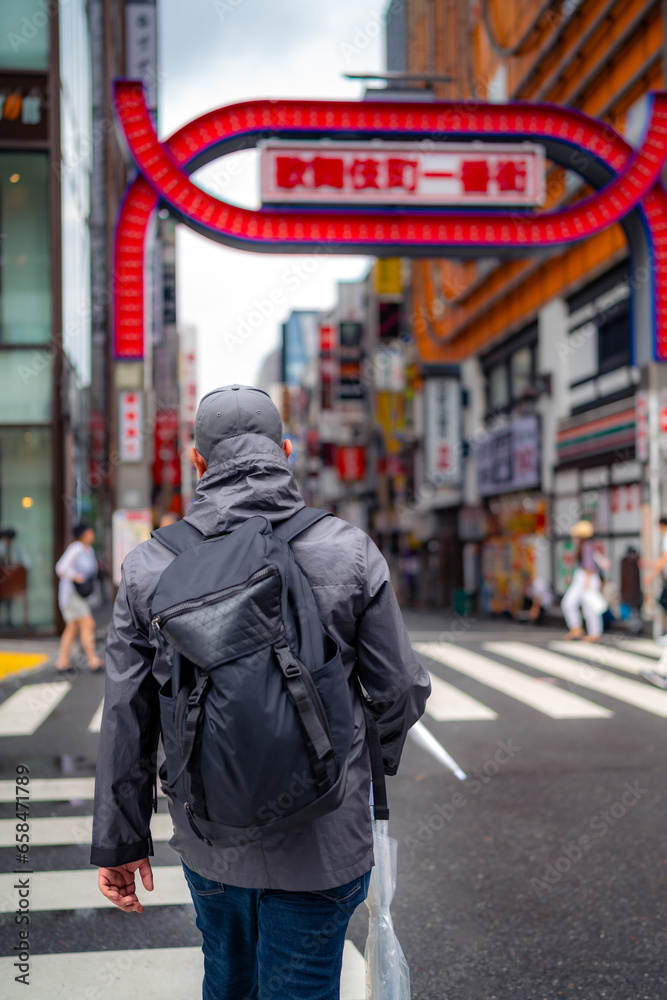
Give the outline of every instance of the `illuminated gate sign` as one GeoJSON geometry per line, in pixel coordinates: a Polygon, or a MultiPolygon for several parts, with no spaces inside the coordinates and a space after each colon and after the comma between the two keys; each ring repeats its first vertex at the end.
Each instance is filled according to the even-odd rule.
{"type": "Polygon", "coordinates": [[[295,203],[437,205],[507,205],[538,206],[544,202],[544,149],[536,144],[430,144],[426,150],[420,144],[296,143],[269,141],[261,146],[261,189],[263,204],[295,203]]]}
{"type": "MultiPolygon", "coordinates": [[[[618,222],[625,228],[630,249],[634,364],[667,359],[667,195],[660,178],[667,155],[667,92],[648,94],[646,124],[640,144],[634,149],[618,132],[578,110],[536,103],[481,104],[477,102],[372,102],[297,100],[254,100],[209,111],[161,142],[156,134],[140,81],[120,80],[115,82],[115,111],[138,174],[128,187],[119,214],[114,250],[113,346],[117,359],[143,358],[146,314],[144,275],[146,243],[152,219],[160,206],[197,232],[231,247],[273,253],[371,254],[381,257],[421,256],[429,258],[502,255],[528,256],[536,250],[554,250],[591,237],[618,222]],[[486,145],[505,141],[540,144],[550,160],[578,173],[595,190],[579,200],[539,212],[515,204],[516,191],[503,203],[484,201],[475,208],[461,196],[455,204],[399,202],[395,195],[425,181],[402,166],[401,187],[394,187],[389,202],[369,202],[365,188],[366,203],[281,205],[254,210],[222,201],[194,184],[190,173],[220,155],[259,144],[269,137],[293,143],[323,139],[359,143],[378,140],[378,177],[389,186],[389,156],[379,164],[382,144],[399,140],[405,153],[393,159],[415,159],[444,141],[475,143],[486,166],[463,167],[468,160],[452,152],[452,178],[439,178],[463,188],[473,178],[486,191],[466,192],[476,199],[491,197],[510,181],[486,145]]],[[[360,175],[366,184],[373,174],[368,167],[353,169],[342,152],[344,192],[347,169],[350,185],[360,175]]],[[[315,165],[305,166],[299,183],[315,185],[315,165]]],[[[518,163],[510,183],[519,186],[518,163]]],[[[423,337],[445,345],[428,331],[423,337]]],[[[424,352],[432,345],[419,341],[424,352]]]]}

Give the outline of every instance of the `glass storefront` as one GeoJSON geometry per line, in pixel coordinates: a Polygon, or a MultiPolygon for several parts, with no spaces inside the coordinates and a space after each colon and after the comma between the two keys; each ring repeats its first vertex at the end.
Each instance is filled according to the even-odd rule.
{"type": "Polygon", "coordinates": [[[0,257],[0,344],[33,344],[49,342],[51,330],[51,289],[49,227],[49,169],[48,154],[40,152],[35,153],[4,151],[0,153],[0,227],[3,236],[0,257]]]}
{"type": "Polygon", "coordinates": [[[51,429],[42,427],[0,428],[0,629],[32,629],[48,631],[53,628],[53,498],[52,494],[51,429]]]}
{"type": "Polygon", "coordinates": [[[0,631],[6,634],[11,630],[53,630],[54,621],[54,556],[52,431],[53,401],[53,348],[51,344],[51,295],[49,205],[49,158],[46,152],[1,151],[0,156],[0,340],[0,631]]]}

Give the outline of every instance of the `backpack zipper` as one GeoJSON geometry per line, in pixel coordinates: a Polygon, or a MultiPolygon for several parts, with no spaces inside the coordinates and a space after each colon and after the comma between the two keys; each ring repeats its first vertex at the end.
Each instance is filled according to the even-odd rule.
{"type": "Polygon", "coordinates": [[[258,571],[249,578],[244,583],[232,586],[208,596],[200,599],[181,603],[155,616],[150,623],[158,633],[166,621],[187,611],[199,608],[223,599],[245,589],[265,577],[273,574],[277,571],[275,566],[271,565],[258,571]]]}

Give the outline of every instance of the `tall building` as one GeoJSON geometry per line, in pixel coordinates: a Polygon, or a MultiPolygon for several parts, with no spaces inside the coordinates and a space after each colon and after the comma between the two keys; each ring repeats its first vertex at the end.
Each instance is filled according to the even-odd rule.
{"type": "Polygon", "coordinates": [[[90,337],[90,257],[88,225],[91,158],[90,50],[85,0],[71,0],[67,5],[19,0],[0,5],[0,506],[0,632],[51,632],[57,624],[56,582],[53,566],[65,543],[70,520],[80,513],[78,498],[87,467],[88,388],[91,376],[90,337]]]}
{"type": "MultiPolygon", "coordinates": [[[[637,289],[627,234],[616,224],[581,242],[542,255],[528,251],[522,260],[491,256],[477,260],[427,259],[411,263],[412,321],[424,374],[426,440],[456,451],[456,476],[448,491],[439,490],[426,464],[407,509],[408,521],[430,508],[443,539],[454,533],[462,545],[461,566],[467,589],[480,593],[483,607],[496,612],[515,607],[529,578],[539,575],[562,594],[572,574],[574,551],[567,529],[582,515],[595,521],[599,550],[610,562],[608,581],[619,584],[621,559],[630,544],[652,554],[651,526],[657,520],[654,481],[665,476],[664,458],[651,468],[646,440],[647,392],[663,407],[667,384],[664,365],[652,361],[645,348],[651,330],[632,321],[632,301],[637,289]]],[[[576,108],[622,132],[631,144],[638,143],[646,92],[664,87],[665,45],[664,7],[657,3],[590,1],[546,7],[543,3],[495,0],[406,0],[403,21],[392,20],[392,51],[401,45],[395,36],[402,23],[410,74],[434,74],[447,80],[434,84],[437,98],[449,101],[531,101],[576,108]]],[[[545,209],[558,209],[580,200],[587,190],[573,159],[571,171],[547,160],[545,209]]]]}

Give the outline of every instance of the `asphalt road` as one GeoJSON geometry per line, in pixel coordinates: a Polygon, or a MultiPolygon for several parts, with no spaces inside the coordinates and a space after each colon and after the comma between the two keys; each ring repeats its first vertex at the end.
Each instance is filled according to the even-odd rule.
{"type": "MultiPolygon", "coordinates": [[[[398,776],[389,779],[392,835],[398,840],[399,876],[393,912],[395,926],[411,970],[413,997],[422,1000],[551,1000],[580,997],[590,1000],[663,1000],[667,994],[667,805],[666,800],[667,696],[638,677],[638,664],[651,665],[656,654],[645,641],[626,645],[617,637],[606,637],[602,663],[590,663],[582,646],[555,650],[558,632],[498,625],[450,630],[411,615],[408,625],[433,676],[456,690],[440,687],[423,722],[469,775],[463,783],[410,739],[398,776]]],[[[71,906],[64,900],[32,915],[31,942],[35,955],[193,947],[200,945],[191,907],[186,901],[148,907],[140,917],[86,903],[71,906]]],[[[98,736],[87,729],[103,694],[103,677],[81,674],[32,735],[2,735],[2,705],[28,682],[45,683],[54,676],[44,667],[32,675],[0,684],[0,779],[14,778],[17,762],[28,763],[32,779],[92,777],[98,736]]],[[[70,817],[66,842],[32,847],[33,880],[48,872],[80,871],[89,867],[84,818],[90,813],[90,800],[72,795],[63,801],[34,801],[31,818],[70,817]]],[[[0,956],[11,956],[17,933],[9,911],[0,925],[0,956]]],[[[349,939],[363,952],[368,912],[361,906],[350,925],[349,939]]],[[[164,841],[156,844],[155,865],[175,866],[179,859],[164,841]]],[[[13,872],[15,850],[0,846],[0,872],[13,872]]],[[[71,995],[97,999],[107,995],[89,984],[71,995]]],[[[13,806],[0,802],[0,817],[13,818],[13,806]]]]}

